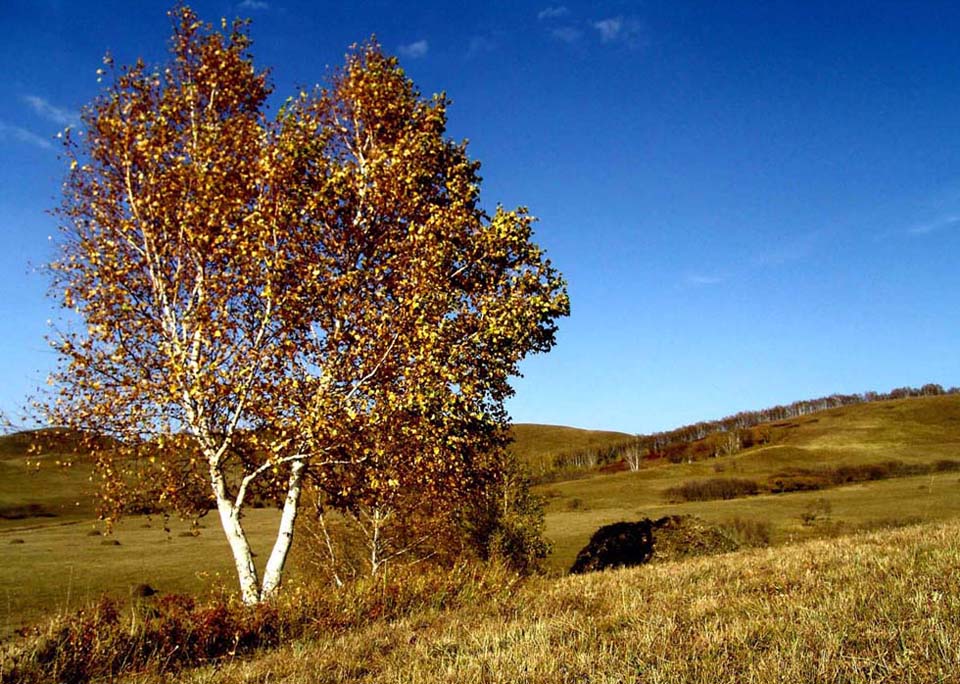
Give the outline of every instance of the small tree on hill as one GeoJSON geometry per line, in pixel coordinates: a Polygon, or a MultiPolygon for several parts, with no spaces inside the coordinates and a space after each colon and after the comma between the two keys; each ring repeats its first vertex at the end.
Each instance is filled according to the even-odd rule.
{"type": "MultiPolygon", "coordinates": [[[[315,233],[306,235],[304,263],[329,263],[337,277],[309,283],[317,315],[298,344],[297,380],[303,391],[290,414],[303,424],[317,426],[317,445],[327,443],[323,430],[333,412],[344,411],[361,449],[353,449],[351,467],[338,464],[311,470],[324,502],[349,514],[370,543],[370,570],[375,573],[386,556],[385,524],[402,516],[423,521],[423,509],[449,511],[498,477],[489,458],[505,445],[507,421],[502,402],[512,392],[507,379],[518,372],[517,364],[528,352],[547,351],[554,343],[555,319],[565,314],[568,306],[561,279],[531,240],[532,219],[523,211],[496,210],[490,218],[479,205],[479,164],[468,158],[465,145],[445,139],[447,98],[424,99],[393,58],[384,55],[373,42],[354,50],[327,90],[301,97],[287,107],[286,120],[303,132],[303,154],[325,163],[304,164],[304,182],[317,206],[315,233]]],[[[429,536],[402,529],[404,542],[392,545],[394,554],[429,536]]]]}
{"type": "Polygon", "coordinates": [[[175,11],[170,63],[156,70],[141,63],[112,73],[113,85],[84,112],[84,131],[66,138],[70,169],[60,213],[62,255],[52,265],[54,295],[86,324],[53,340],[64,362],[52,379],[60,390],[46,407],[51,422],[114,437],[96,449],[104,513],[173,509],[194,515],[216,507],[235,560],[243,598],[249,604],[272,596],[279,588],[305,481],[315,484],[324,504],[344,511],[387,510],[419,496],[436,503],[483,485],[483,454],[502,439],[509,379],[524,355],[553,346],[556,318],[568,312],[563,282],[531,240],[531,220],[523,210],[486,215],[479,207],[478,165],[466,156],[465,146],[444,139],[446,99],[424,100],[392,59],[373,44],[355,50],[327,90],[290,100],[273,121],[263,114],[269,89],[265,73],[255,70],[243,22],[223,36],[185,8],[175,11]],[[283,511],[261,584],[241,517],[251,496],[273,500],[283,511]]]}

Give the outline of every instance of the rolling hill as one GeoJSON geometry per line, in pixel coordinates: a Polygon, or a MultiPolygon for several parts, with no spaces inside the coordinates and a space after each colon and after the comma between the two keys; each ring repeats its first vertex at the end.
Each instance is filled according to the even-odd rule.
{"type": "MultiPolygon", "coordinates": [[[[548,563],[553,573],[564,574],[579,549],[601,524],[674,514],[691,514],[732,531],[760,527],[760,541],[775,546],[855,532],[960,518],[959,473],[941,465],[960,461],[960,395],[945,395],[850,405],[771,424],[767,441],[730,455],[687,463],[651,460],[637,472],[580,472],[576,479],[545,482],[534,489],[546,499],[546,533],[555,547],[548,563]],[[902,465],[889,477],[835,484],[812,490],[775,493],[766,488],[772,479],[798,471],[832,472],[843,466],[858,472],[892,461],[902,465]],[[682,484],[707,480],[750,480],[759,485],[758,494],[721,500],[682,501],[669,494],[682,484]]],[[[165,592],[198,591],[231,580],[231,559],[216,520],[203,521],[196,531],[184,523],[139,517],[126,518],[109,540],[100,535],[91,507],[89,473],[83,466],[60,470],[53,463],[77,455],[50,449],[40,470],[24,466],[25,437],[0,437],[0,509],[8,514],[0,520],[0,546],[4,551],[0,572],[0,634],[49,611],[77,605],[105,591],[125,596],[131,586],[144,582],[165,592]]],[[[558,454],[611,447],[630,437],[622,433],[586,431],[554,426],[517,425],[514,451],[529,462],[550,463],[558,454]]],[[[255,547],[262,549],[275,530],[275,510],[249,510],[246,519],[255,547]]]]}
{"type": "Polygon", "coordinates": [[[859,404],[829,410],[769,425],[769,442],[729,455],[689,463],[649,462],[639,472],[597,473],[589,477],[540,486],[536,490],[547,498],[547,536],[554,541],[553,568],[566,568],[594,530],[610,522],[674,514],[693,514],[717,523],[733,522],[738,519],[759,520],[768,525],[771,541],[776,544],[883,525],[960,516],[956,466],[960,466],[960,395],[944,395],[859,404]],[[762,487],[773,479],[801,471],[827,472],[846,467],[855,472],[891,462],[902,464],[904,476],[851,482],[847,485],[786,493],[762,492],[762,487]],[[669,491],[685,482],[748,480],[761,486],[760,495],[708,501],[675,501],[669,491]]]}
{"type": "Polygon", "coordinates": [[[588,430],[562,426],[520,423],[512,426],[511,433],[514,440],[510,448],[513,453],[528,466],[535,475],[542,475],[554,469],[556,458],[583,452],[595,453],[621,445],[633,437],[629,434],[620,432],[588,430]]]}
{"type": "MultiPolygon", "coordinates": [[[[441,611],[427,607],[393,621],[379,620],[345,633],[324,634],[286,644],[273,651],[176,674],[176,682],[235,684],[242,682],[417,683],[511,684],[608,683],[714,684],[721,681],[772,684],[911,682],[955,682],[960,671],[960,574],[960,524],[954,521],[829,540],[816,540],[783,548],[741,552],[674,563],[550,580],[535,580],[506,595],[479,599],[441,611]]],[[[170,677],[142,676],[123,681],[151,684],[172,681],[170,677]]]]}

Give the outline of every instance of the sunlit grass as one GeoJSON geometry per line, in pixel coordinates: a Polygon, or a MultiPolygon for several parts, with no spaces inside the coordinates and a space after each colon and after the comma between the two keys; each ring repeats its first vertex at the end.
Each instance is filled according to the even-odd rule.
{"type": "MultiPolygon", "coordinates": [[[[553,572],[563,573],[598,526],[618,521],[685,513],[721,524],[736,518],[769,522],[771,542],[775,545],[907,522],[960,517],[960,473],[944,473],[871,482],[813,492],[755,496],[725,501],[668,503],[663,491],[689,479],[708,477],[762,478],[785,467],[869,463],[895,459],[908,463],[932,463],[941,458],[960,458],[960,396],[945,396],[851,406],[797,419],[798,427],[784,432],[777,444],[703,462],[657,466],[634,473],[626,472],[550,484],[536,488],[547,497],[547,535],[554,543],[554,554],[547,560],[553,572]],[[804,516],[821,498],[829,502],[830,513],[805,525],[804,516]]],[[[132,585],[146,583],[165,593],[202,591],[221,582],[232,589],[235,577],[228,548],[214,516],[205,519],[199,537],[181,536],[190,526],[173,520],[170,534],[164,532],[162,519],[127,518],[114,535],[120,546],[102,545],[103,538],[89,534],[95,529],[90,501],[82,495],[88,475],[79,468],[65,471],[47,465],[38,473],[25,468],[18,452],[8,451],[0,459],[0,505],[16,506],[39,500],[56,512],[58,517],[0,521],[0,635],[53,612],[76,606],[107,592],[125,599],[132,585]]],[[[265,559],[276,528],[276,511],[251,509],[246,518],[260,562],[265,559]]]]}
{"type": "MultiPolygon", "coordinates": [[[[178,674],[165,681],[206,682],[354,682],[463,683],[645,682],[676,683],[753,682],[759,684],[778,682],[955,682],[960,667],[960,523],[949,522],[653,566],[529,583],[509,600],[468,605],[452,611],[418,614],[328,639],[322,633],[250,660],[178,674]]],[[[129,681],[154,682],[156,678],[144,676],[129,681]]]]}
{"type": "Polygon", "coordinates": [[[691,463],[652,465],[640,471],[605,474],[540,486],[536,490],[548,499],[546,535],[554,542],[554,552],[548,562],[555,571],[564,571],[597,527],[617,521],[676,514],[693,514],[718,523],[737,517],[769,521],[774,545],[899,521],[936,520],[960,516],[960,474],[950,472],[861,483],[809,492],[754,496],[722,501],[671,503],[666,490],[690,480],[721,477],[754,479],[761,482],[786,468],[852,466],[898,460],[906,464],[932,464],[941,459],[960,459],[960,396],[940,396],[850,406],[797,418],[793,428],[778,431],[773,444],[747,449],[735,455],[691,463]],[[801,515],[817,499],[829,500],[832,509],[829,519],[813,526],[802,524],[801,515]]]}

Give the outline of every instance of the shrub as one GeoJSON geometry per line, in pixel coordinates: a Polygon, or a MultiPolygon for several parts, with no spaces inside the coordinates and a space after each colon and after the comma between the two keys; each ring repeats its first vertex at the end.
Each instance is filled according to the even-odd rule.
{"type": "Polygon", "coordinates": [[[772,476],[768,481],[768,488],[773,493],[783,493],[803,491],[813,491],[822,489],[831,486],[831,480],[825,476],[807,471],[803,473],[794,473],[786,474],[782,473],[772,476]]]}
{"type": "Polygon", "coordinates": [[[150,669],[163,671],[246,652],[256,648],[275,645],[278,641],[280,618],[274,606],[245,607],[238,603],[217,601],[199,605],[190,597],[166,596],[152,604],[135,603],[128,607],[130,618],[120,619],[124,608],[114,599],[105,597],[91,607],[53,621],[43,630],[36,628],[23,648],[7,657],[0,668],[0,682],[38,682],[55,681],[72,684],[99,678],[113,678],[124,672],[150,669]]]}
{"type": "Polygon", "coordinates": [[[769,545],[771,540],[772,524],[766,520],[759,520],[752,518],[734,517],[724,522],[720,527],[739,545],[745,547],[765,547],[769,545]]]}
{"type": "Polygon", "coordinates": [[[697,556],[734,551],[739,547],[738,543],[719,527],[694,516],[680,515],[661,518],[653,522],[654,551],[652,562],[669,562],[697,556]]]}
{"type": "Polygon", "coordinates": [[[612,568],[627,567],[645,564],[652,561],[669,562],[693,556],[734,551],[739,545],[722,530],[694,516],[668,516],[655,520],[645,519],[635,522],[619,522],[599,528],[580,552],[570,570],[573,575],[612,568]]]}
{"type": "Polygon", "coordinates": [[[276,647],[281,642],[359,629],[379,622],[394,621],[425,611],[460,608],[466,605],[503,602],[516,591],[521,576],[501,566],[464,563],[450,569],[397,567],[388,577],[364,578],[336,590],[313,583],[290,586],[275,602],[246,607],[234,597],[223,595],[201,600],[187,595],[165,595],[149,601],[136,600],[126,605],[107,597],[78,612],[56,618],[46,625],[25,631],[19,641],[8,643],[0,654],[0,683],[35,684],[50,682],[73,684],[95,680],[112,680],[136,672],[148,672],[160,675],[249,654],[256,650],[276,647]]]}
{"type": "Polygon", "coordinates": [[[645,519],[637,522],[619,522],[599,528],[592,536],[588,543],[578,554],[570,570],[571,574],[579,574],[611,568],[636,566],[647,563],[653,554],[652,520],[645,519]]]}
{"type": "Polygon", "coordinates": [[[15,520],[22,520],[28,518],[45,517],[56,517],[56,513],[37,503],[31,503],[24,505],[16,505],[0,507],[0,519],[15,520]]]}
{"type": "Polygon", "coordinates": [[[717,477],[712,478],[688,481],[674,487],[668,488],[664,493],[672,501],[680,502],[687,501],[705,501],[721,499],[730,499],[757,494],[760,490],[759,484],[753,480],[742,478],[727,478],[717,477]]]}
{"type": "Polygon", "coordinates": [[[540,572],[543,566],[543,561],[550,551],[550,546],[543,536],[544,522],[544,500],[530,490],[531,480],[522,463],[511,455],[507,455],[502,465],[502,476],[475,501],[467,505],[460,513],[460,525],[467,538],[467,550],[478,555],[480,559],[494,561],[524,575],[540,572]]]}
{"type": "Polygon", "coordinates": [[[544,500],[530,490],[530,478],[523,466],[512,453],[500,452],[485,485],[456,502],[434,502],[428,497],[407,497],[408,507],[389,510],[379,518],[379,526],[371,531],[373,518],[365,509],[329,514],[317,505],[318,515],[299,522],[301,533],[309,537],[311,543],[294,548],[301,562],[329,577],[337,586],[381,573],[386,566],[401,568],[405,565],[430,566],[449,569],[467,560],[491,561],[525,575],[540,571],[550,548],[543,536],[544,500]]]}
{"type": "Polygon", "coordinates": [[[828,519],[832,511],[832,506],[828,500],[824,498],[818,498],[808,504],[800,514],[801,523],[808,526],[814,524],[818,521],[828,519]]]}

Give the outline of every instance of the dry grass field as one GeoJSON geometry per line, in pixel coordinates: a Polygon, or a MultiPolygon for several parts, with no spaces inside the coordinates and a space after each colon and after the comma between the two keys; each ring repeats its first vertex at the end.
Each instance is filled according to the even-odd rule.
{"type": "Polygon", "coordinates": [[[960,461],[960,396],[939,396],[865,404],[824,411],[787,422],[774,430],[770,444],[746,449],[734,455],[685,464],[653,464],[637,472],[608,473],[540,486],[536,490],[547,499],[547,536],[555,543],[550,565],[558,571],[568,568],[578,551],[599,526],[617,521],[676,514],[692,514],[720,524],[735,519],[761,520],[770,525],[771,541],[776,544],[864,529],[960,516],[960,471],[935,472],[938,462],[960,461]],[[681,483],[706,479],[748,479],[763,484],[778,473],[797,468],[822,469],[846,466],[853,468],[894,461],[919,468],[930,466],[930,474],[862,482],[818,490],[744,497],[727,500],[672,503],[667,491],[681,483]],[[804,521],[813,512],[815,520],[804,521]]]}
{"type": "Polygon", "coordinates": [[[518,458],[525,462],[531,471],[537,475],[549,472],[554,469],[554,459],[559,456],[567,455],[582,451],[598,450],[619,445],[630,439],[632,435],[621,432],[586,430],[562,426],[531,424],[517,424],[512,427],[513,442],[511,449],[518,458]]]}
{"type": "Polygon", "coordinates": [[[585,683],[647,683],[672,684],[845,682],[851,684],[957,682],[960,674],[960,526],[954,521],[664,564],[553,580],[533,580],[508,597],[474,603],[446,611],[421,610],[389,622],[378,622],[346,634],[297,640],[261,656],[167,676],[143,675],[124,680],[144,684],[173,681],[200,684],[256,682],[532,684],[585,683]]]}
{"type": "MultiPolygon", "coordinates": [[[[451,609],[418,608],[387,620],[373,619],[343,633],[308,635],[249,659],[169,676],[169,681],[490,682],[797,682],[960,681],[960,473],[941,464],[960,460],[960,396],[941,396],[849,406],[803,417],[774,426],[770,443],[694,464],[653,462],[637,472],[598,473],[536,487],[547,502],[547,535],[554,544],[549,576],[513,586],[492,598],[481,591],[451,609]],[[762,528],[762,548],[635,569],[559,579],[600,524],[688,513],[730,530],[762,528]],[[807,491],[772,493],[763,487],[784,472],[822,472],[844,466],[856,472],[890,461],[902,464],[891,476],[807,491]],[[684,483],[719,479],[750,480],[761,485],[760,494],[720,500],[676,501],[669,492],[684,483]]],[[[0,437],[0,636],[50,615],[68,612],[106,593],[126,600],[132,587],[145,582],[163,593],[204,593],[233,585],[230,556],[215,519],[203,520],[197,534],[185,522],[131,516],[108,538],[94,522],[82,457],[72,470],[54,464],[75,454],[50,452],[39,470],[25,467],[22,438],[0,437]]],[[[608,446],[624,435],[518,425],[516,452],[526,459],[545,464],[559,450],[608,446]]],[[[251,510],[247,519],[257,549],[264,549],[275,529],[276,511],[251,510]]],[[[306,578],[294,568],[291,586],[306,578]]]]}

